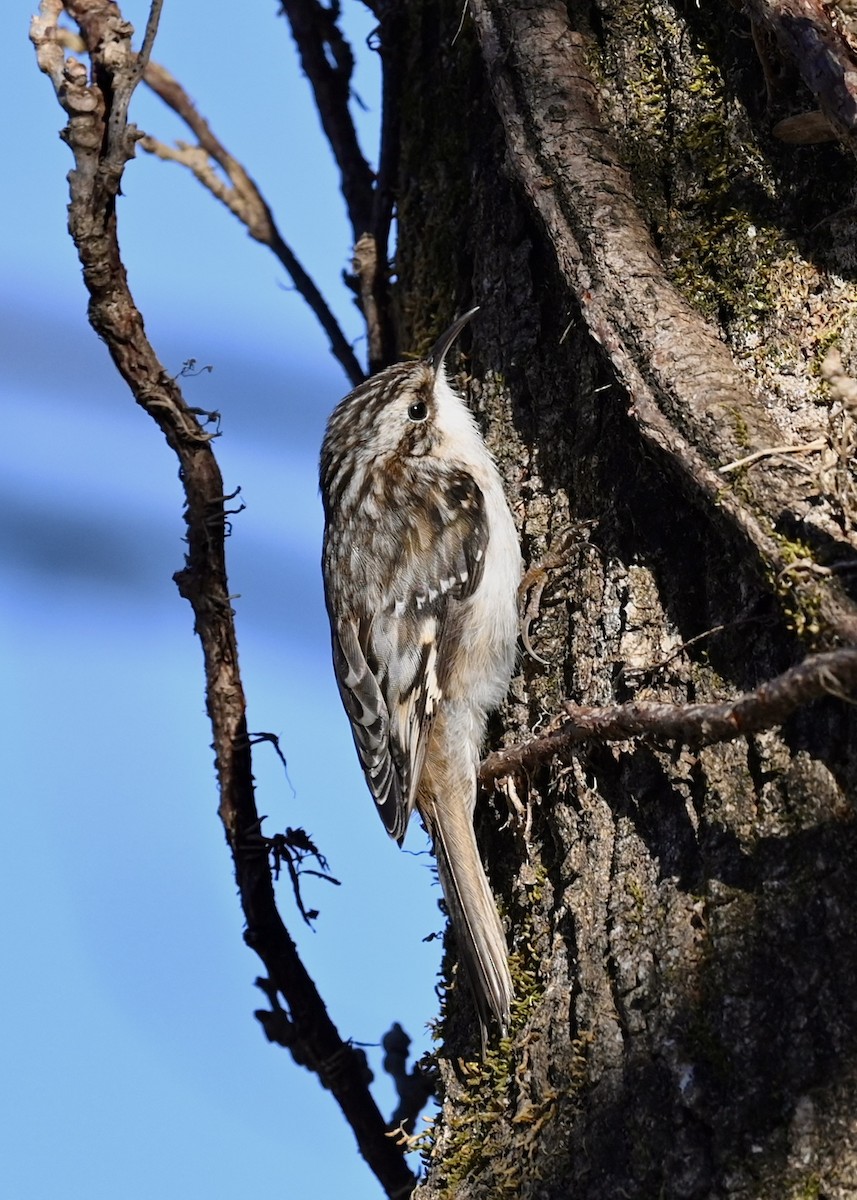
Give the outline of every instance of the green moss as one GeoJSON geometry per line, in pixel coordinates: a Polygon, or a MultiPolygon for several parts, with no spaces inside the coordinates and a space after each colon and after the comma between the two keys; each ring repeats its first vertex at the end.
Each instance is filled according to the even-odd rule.
{"type": "Polygon", "coordinates": [[[821,1194],[822,1183],[821,1179],[816,1173],[812,1173],[806,1180],[799,1184],[792,1194],[794,1200],[818,1200],[821,1194]]]}
{"type": "MultiPolygon", "coordinates": [[[[624,0],[613,25],[622,31],[622,43],[605,45],[602,71],[620,91],[623,103],[618,128],[623,156],[631,171],[637,196],[648,214],[651,228],[672,278],[695,307],[726,324],[752,325],[775,305],[770,281],[771,266],[792,251],[776,224],[776,190],[749,123],[736,120],[735,104],[719,67],[701,43],[690,48],[690,32],[668,7],[624,0]]],[[[711,44],[716,45],[720,34],[712,27],[711,44]]]]}
{"type": "MultiPolygon", "coordinates": [[[[455,1116],[446,1119],[442,1178],[438,1180],[441,1196],[446,1200],[454,1197],[460,1184],[474,1173],[483,1173],[491,1163],[491,1178],[497,1179],[497,1169],[503,1158],[502,1119],[507,1113],[510,1076],[510,1039],[502,1039],[497,1045],[488,1049],[482,1062],[461,1064],[460,1068],[464,1078],[465,1092],[463,1097],[459,1096],[455,1116]]],[[[509,1189],[499,1187],[496,1192],[499,1197],[515,1195],[514,1189],[520,1185],[520,1177],[509,1181],[509,1189]]]]}
{"type": "Polygon", "coordinates": [[[797,539],[791,539],[775,532],[774,537],[779,547],[784,563],[788,565],[814,561],[811,549],[807,544],[797,539]]]}
{"type": "Polygon", "coordinates": [[[733,420],[733,429],[737,445],[749,452],[752,446],[752,442],[746,420],[744,415],[737,406],[732,406],[726,410],[733,420]]]}
{"type": "Polygon", "coordinates": [[[721,75],[706,54],[700,52],[694,61],[698,76],[689,90],[703,103],[693,106],[693,113],[675,126],[672,149],[673,158],[683,160],[678,177],[687,181],[670,205],[665,219],[663,253],[673,278],[697,308],[726,322],[752,323],[775,306],[770,281],[770,266],[790,250],[778,228],[760,224],[758,202],[754,198],[752,214],[748,209],[749,177],[757,181],[765,173],[753,143],[735,144],[735,122],[731,119],[721,75]]]}
{"type": "Polygon", "coordinates": [[[628,875],[625,880],[625,889],[633,901],[634,905],[634,909],[627,915],[635,919],[641,926],[646,909],[647,903],[647,894],[641,883],[635,877],[628,875]]]}
{"type": "MultiPolygon", "coordinates": [[[[515,923],[515,942],[519,949],[508,958],[515,993],[508,1036],[490,1043],[481,1061],[459,1062],[457,1073],[464,1088],[457,1094],[454,1108],[445,1107],[443,1119],[443,1174],[437,1178],[442,1200],[453,1200],[462,1182],[475,1173],[491,1181],[491,1193],[499,1200],[512,1200],[520,1194],[522,1167],[509,1159],[508,1122],[513,1121],[537,1132],[553,1115],[557,1099],[551,1095],[517,1113],[514,1046],[530,1018],[542,991],[537,974],[538,955],[533,946],[539,929],[535,916],[541,909],[548,878],[545,868],[536,866],[531,881],[525,885],[527,901],[515,923]]],[[[426,1167],[434,1166],[432,1154],[441,1127],[439,1122],[422,1137],[419,1147],[426,1167]]],[[[438,1040],[444,1033],[445,1017],[444,1013],[432,1032],[438,1040]]]]}
{"type": "Polygon", "coordinates": [[[814,558],[811,548],[803,542],[774,533],[785,567],[772,574],[772,584],[779,598],[788,626],[803,640],[814,643],[823,631],[823,595],[813,574],[814,558]]]}

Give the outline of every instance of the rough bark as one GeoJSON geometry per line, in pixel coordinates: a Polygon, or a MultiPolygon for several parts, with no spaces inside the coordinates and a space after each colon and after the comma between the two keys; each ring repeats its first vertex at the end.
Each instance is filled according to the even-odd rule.
{"type": "MultiPolygon", "coordinates": [[[[545,588],[531,637],[547,667],[526,656],[495,736],[507,744],[525,739],[574,704],[725,702],[785,672],[807,654],[854,641],[852,418],[830,398],[820,365],[834,340],[854,374],[855,242],[848,213],[855,172],[844,142],[794,147],[771,134],[777,121],[823,107],[771,32],[786,5],[752,5],[755,25],[736,6],[603,1],[587,5],[472,2],[458,38],[459,6],[408,6],[399,52],[398,277],[404,342],[419,348],[457,307],[483,305],[461,372],[513,495],[529,561],[562,555],[545,588]]],[[[854,826],[854,709],[831,697],[795,711],[781,726],[701,748],[655,739],[565,746],[562,761],[538,762],[483,804],[480,839],[507,916],[519,999],[512,1036],[477,1063],[466,990],[448,992],[440,1062],[444,1099],[419,1197],[852,1197],[857,1186],[854,826]]],[[[824,33],[853,64],[849,41],[828,21],[824,33]]]]}

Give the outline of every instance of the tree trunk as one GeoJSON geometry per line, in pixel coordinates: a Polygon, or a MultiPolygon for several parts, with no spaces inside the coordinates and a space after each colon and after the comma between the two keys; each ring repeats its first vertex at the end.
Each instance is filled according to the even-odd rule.
{"type": "MultiPolygon", "coordinates": [[[[730,698],[783,671],[809,652],[854,639],[848,564],[854,565],[853,416],[831,393],[821,363],[833,342],[855,366],[854,160],[834,139],[804,146],[772,136],[772,128],[831,131],[781,47],[765,5],[752,5],[755,25],[736,6],[608,0],[572,5],[472,1],[464,17],[457,3],[405,6],[390,63],[402,140],[398,174],[398,272],[405,343],[421,349],[456,311],[479,302],[470,355],[457,364],[506,480],[529,564],[552,563],[530,637],[542,662],[524,654],[501,725],[507,744],[547,727],[565,705],[653,699],[682,703],[730,698]],[[807,453],[759,453],[816,443],[807,453]]],[[[508,926],[517,996],[512,1035],[475,1064],[471,1001],[450,967],[440,1062],[443,1098],[420,1198],[842,1197],[857,1195],[857,980],[854,708],[832,697],[802,710],[777,729],[697,748],[647,741],[585,745],[498,790],[481,804],[479,839],[508,926]]]]}

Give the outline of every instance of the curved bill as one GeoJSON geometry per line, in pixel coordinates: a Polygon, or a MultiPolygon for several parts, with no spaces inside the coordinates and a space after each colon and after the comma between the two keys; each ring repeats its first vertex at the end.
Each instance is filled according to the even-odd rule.
{"type": "Polygon", "coordinates": [[[435,371],[439,370],[448,351],[463,329],[480,309],[478,305],[458,318],[439,338],[427,356],[427,362],[435,371]]]}

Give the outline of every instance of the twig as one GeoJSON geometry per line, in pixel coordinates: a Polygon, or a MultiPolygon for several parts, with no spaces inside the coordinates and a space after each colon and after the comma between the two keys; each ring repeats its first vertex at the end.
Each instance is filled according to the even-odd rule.
{"type": "Polygon", "coordinates": [[[380,355],[377,364],[369,360],[370,372],[398,360],[399,352],[397,333],[392,313],[388,264],[390,235],[395,199],[395,188],[401,149],[400,125],[401,103],[401,55],[399,50],[404,37],[404,10],[401,4],[385,0],[378,12],[377,50],[381,61],[381,117],[377,176],[374,189],[372,228],[376,250],[376,266],[372,289],[379,334],[380,355]]]}
{"type": "MultiPolygon", "coordinates": [[[[166,161],[171,161],[187,167],[202,185],[243,223],[251,237],[271,250],[289,275],[296,289],[313,312],[330,340],[331,352],[342,367],[351,384],[357,386],[365,377],[351,346],[317,286],[283,237],[258,186],[243,166],[225,149],[182,86],[166,68],[148,60],[142,72],[143,81],[160,99],[182,119],[197,139],[196,147],[181,142],[171,146],[144,132],[138,135],[139,144],[147,152],[166,161]]],[[[59,29],[56,36],[59,44],[75,53],[87,52],[83,39],[69,30],[59,29]]]]}
{"type": "Polygon", "coordinates": [[[747,466],[766,457],[780,455],[797,455],[822,451],[828,444],[827,439],[822,438],[803,445],[783,445],[773,446],[758,450],[741,458],[717,468],[720,474],[725,474],[747,466]]]}
{"type": "Polygon", "coordinates": [[[315,0],[282,0],[281,10],[288,18],[304,71],[311,85],[323,128],[332,150],[340,173],[341,187],[352,228],[354,244],[363,234],[373,232],[373,174],[361,151],[349,108],[350,84],[354,63],[350,47],[336,24],[340,5],[335,1],[327,9],[315,0]]]}
{"type": "Polygon", "coordinates": [[[191,603],[204,653],[207,709],[212,723],[220,797],[219,810],[230,846],[246,925],[245,940],[264,962],[273,986],[287,1005],[293,1057],[314,1071],[333,1094],[355,1134],[361,1153],[390,1197],[408,1195],[416,1182],[400,1151],[386,1135],[385,1123],[369,1091],[365,1070],[356,1052],[340,1037],[276,907],[268,855],[257,851],[259,818],[255,802],[250,748],[225,559],[224,487],[210,438],[182,397],[178,384],[163,368],[145,334],[142,318],[131,296],[118,245],[115,202],[125,163],[134,153],[135,136],[115,115],[126,111],[136,80],[137,57],[131,46],[132,30],[114,4],[99,0],[65,0],[65,9],[81,29],[93,67],[91,83],[84,65],[71,58],[66,62],[56,34],[61,0],[44,0],[30,30],[40,67],[50,78],[69,121],[63,135],[75,158],[70,176],[69,228],[79,255],[89,296],[89,317],[138,403],[152,416],[179,458],[186,497],[187,553],[185,568],[175,576],[181,594],[191,603]]]}
{"type": "Polygon", "coordinates": [[[352,52],[337,23],[341,11],[338,0],[326,7],[315,0],[283,0],[281,10],[288,18],[304,71],[311,85],[319,115],[339,170],[341,187],[352,228],[357,291],[367,327],[369,374],[374,373],[398,358],[398,343],[391,309],[388,263],[390,233],[394,201],[394,183],[399,157],[399,114],[398,49],[402,23],[401,4],[384,2],[373,7],[378,19],[376,42],[382,69],[381,125],[377,179],[362,154],[349,107],[354,60],[352,52]]]}
{"type": "Polygon", "coordinates": [[[568,719],[548,734],[489,755],[481,765],[479,779],[486,786],[506,775],[530,771],[550,761],[554,757],[566,758],[573,747],[585,742],[623,741],[638,736],[698,745],[720,742],[780,725],[798,709],[826,695],[845,697],[857,690],[857,649],[844,648],[807,657],[803,662],[737,699],[720,703],[682,705],[652,702],[638,702],[602,707],[567,705],[568,719]]]}
{"type": "Polygon", "coordinates": [[[156,38],[163,4],[163,0],[152,0],[142,45],[137,57],[136,69],[138,80],[142,77],[150,61],[152,49],[156,38]]]}
{"type": "Polygon", "coordinates": [[[364,373],[347,339],[317,286],[283,237],[258,186],[245,169],[225,148],[213,133],[208,123],[198,112],[182,86],[166,69],[150,62],[144,73],[145,82],[186,124],[198,141],[198,147],[184,146],[170,147],[152,137],[144,135],[140,139],[141,148],[160,158],[184,164],[203,185],[241,221],[255,240],[269,247],[288,273],[296,289],[312,310],[330,340],[331,350],[353,386],[363,381],[364,373]],[[228,185],[213,167],[212,160],[222,169],[228,180],[228,185]]]}

